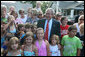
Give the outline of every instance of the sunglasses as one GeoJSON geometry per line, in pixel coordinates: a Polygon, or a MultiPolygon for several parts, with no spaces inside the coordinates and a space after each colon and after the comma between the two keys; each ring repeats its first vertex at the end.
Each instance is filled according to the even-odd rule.
{"type": "Polygon", "coordinates": [[[85,19],[81,19],[79,20],[83,20],[85,19]]]}

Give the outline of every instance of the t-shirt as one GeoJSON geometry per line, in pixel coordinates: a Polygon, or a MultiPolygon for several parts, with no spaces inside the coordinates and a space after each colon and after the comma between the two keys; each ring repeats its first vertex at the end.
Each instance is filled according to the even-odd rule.
{"type": "Polygon", "coordinates": [[[77,23],[73,24],[76,25],[77,31],[77,33],[80,32],[79,24],[77,23]]]}
{"type": "Polygon", "coordinates": [[[60,56],[60,51],[57,44],[54,46],[50,45],[50,50],[51,56],[60,56]]]}
{"type": "Polygon", "coordinates": [[[19,18],[23,23],[24,25],[26,22],[27,18],[26,14],[24,18],[19,18]]]}
{"type": "Polygon", "coordinates": [[[23,22],[19,19],[18,18],[15,20],[15,24],[19,23],[17,24],[23,24],[23,22]]]}
{"type": "Polygon", "coordinates": [[[69,25],[64,26],[60,25],[61,31],[61,38],[65,35],[69,34],[68,33],[68,31],[69,25]]]}
{"type": "Polygon", "coordinates": [[[61,43],[64,47],[63,50],[63,56],[76,56],[77,54],[77,49],[82,49],[82,46],[79,38],[75,36],[72,38],[71,38],[67,35],[65,35],[62,39],[61,43]]]}
{"type": "Polygon", "coordinates": [[[7,23],[7,19],[5,18],[1,18],[1,21],[7,23]]]}

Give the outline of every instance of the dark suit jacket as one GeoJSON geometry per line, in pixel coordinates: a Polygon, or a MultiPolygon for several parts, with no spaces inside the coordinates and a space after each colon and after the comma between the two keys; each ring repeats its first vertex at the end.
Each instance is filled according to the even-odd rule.
{"type": "MultiPolygon", "coordinates": [[[[60,23],[54,19],[52,19],[52,26],[51,30],[50,37],[54,34],[59,35],[57,36],[61,37],[60,30],[60,23]]],[[[44,27],[46,19],[41,19],[43,20],[38,20],[37,28],[38,27],[39,28],[40,27],[44,29],[44,27]]]]}

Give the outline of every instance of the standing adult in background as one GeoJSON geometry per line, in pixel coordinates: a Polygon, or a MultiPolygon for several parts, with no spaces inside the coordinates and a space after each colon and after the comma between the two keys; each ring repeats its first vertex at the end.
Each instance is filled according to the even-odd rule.
{"type": "Polygon", "coordinates": [[[80,38],[83,48],[82,47],[80,55],[83,56],[84,56],[84,23],[83,23],[79,26],[80,30],[80,33],[77,33],[76,36],[80,38]]]}
{"type": "Polygon", "coordinates": [[[80,34],[80,27],[79,29],[80,24],[84,23],[84,15],[81,15],[78,20],[78,23],[74,23],[73,26],[74,24],[77,28],[77,34],[79,32],[80,34]]]}
{"type": "Polygon", "coordinates": [[[14,21],[16,25],[20,24],[24,24],[23,23],[19,18],[18,20],[18,13],[15,11],[13,11],[9,14],[12,15],[16,18],[15,19],[14,21]]]}
{"type": "Polygon", "coordinates": [[[41,11],[41,2],[37,1],[39,2],[36,2],[36,6],[37,12],[41,11]]]}
{"type": "Polygon", "coordinates": [[[76,16],[74,21],[76,22],[74,23],[77,23],[80,16],[81,15],[85,14],[84,13],[83,11],[80,11],[78,15],[76,16]]]}
{"type": "Polygon", "coordinates": [[[43,13],[44,12],[40,11],[38,12],[38,16],[36,16],[40,19],[43,19],[43,13]]]}
{"type": "Polygon", "coordinates": [[[24,25],[26,23],[27,17],[25,14],[25,12],[22,8],[20,11],[19,9],[19,14],[22,15],[18,18],[23,22],[24,25]]]}
{"type": "Polygon", "coordinates": [[[66,16],[63,16],[61,19],[61,26],[60,24],[61,32],[61,38],[62,40],[63,36],[68,34],[68,31],[69,25],[67,25],[68,19],[66,16]]]}
{"type": "Polygon", "coordinates": [[[52,8],[48,8],[46,11],[46,15],[45,13],[46,17],[46,19],[39,20],[37,26],[38,27],[40,27],[44,29],[45,37],[45,39],[49,41],[50,43],[50,39],[51,35],[55,34],[59,36],[60,38],[60,23],[54,19],[53,20],[52,16],[54,13],[53,9],[52,8]]]}
{"type": "Polygon", "coordinates": [[[37,10],[36,9],[32,9],[32,13],[31,18],[29,18],[25,21],[32,24],[37,24],[37,22],[39,19],[37,17],[37,10]]]}
{"type": "Polygon", "coordinates": [[[10,6],[9,10],[8,15],[10,15],[12,11],[15,11],[15,7],[14,6],[10,6]]]}
{"type": "Polygon", "coordinates": [[[32,14],[32,8],[30,8],[32,7],[28,8],[27,15],[27,19],[30,18],[31,18],[32,14]]]}
{"type": "Polygon", "coordinates": [[[61,21],[62,15],[61,14],[57,14],[56,13],[55,18],[61,25],[61,21]]]}
{"type": "Polygon", "coordinates": [[[5,5],[1,5],[1,11],[3,11],[5,15],[6,20],[8,18],[7,11],[7,6],[5,5]]]}
{"type": "Polygon", "coordinates": [[[4,10],[1,10],[1,19],[2,23],[7,23],[7,21],[6,14],[4,10]]]}

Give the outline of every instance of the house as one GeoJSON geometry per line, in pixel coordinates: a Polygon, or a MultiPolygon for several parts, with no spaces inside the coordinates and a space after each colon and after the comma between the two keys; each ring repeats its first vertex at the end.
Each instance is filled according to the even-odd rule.
{"type": "Polygon", "coordinates": [[[83,10],[84,10],[84,1],[80,2],[74,1],[52,1],[53,3],[51,7],[56,11],[58,8],[58,12],[62,12],[62,15],[66,16],[70,16],[71,19],[72,17],[73,19],[74,15],[78,14],[78,11],[83,10]]]}

